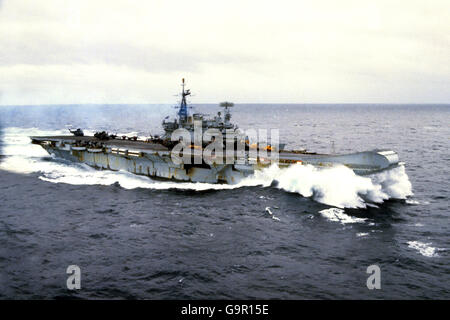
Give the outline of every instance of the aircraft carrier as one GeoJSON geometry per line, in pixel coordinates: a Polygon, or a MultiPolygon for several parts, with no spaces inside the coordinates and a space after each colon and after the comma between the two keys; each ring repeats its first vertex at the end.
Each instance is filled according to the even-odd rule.
{"type": "Polygon", "coordinates": [[[387,170],[402,165],[396,152],[389,150],[376,150],[345,154],[320,154],[303,150],[286,150],[283,143],[254,143],[235,125],[231,121],[231,113],[232,103],[226,102],[219,104],[224,110],[211,119],[202,114],[196,113],[190,114],[186,98],[192,93],[186,88],[184,78],[182,82],[181,102],[178,108],[177,117],[171,121],[164,119],[162,125],[164,132],[161,136],[154,136],[144,140],[134,137],[110,135],[106,132],[98,132],[93,136],[85,136],[81,129],[71,131],[71,135],[57,136],[36,136],[30,137],[33,144],[41,145],[47,152],[61,158],[83,163],[95,168],[118,171],[122,170],[152,178],[168,179],[176,181],[237,184],[245,177],[253,175],[255,171],[264,169],[275,163],[281,168],[296,165],[311,165],[322,168],[326,168],[343,165],[353,170],[356,174],[365,175],[387,170]],[[196,129],[206,132],[211,130],[228,138],[220,140],[215,136],[209,141],[196,141],[196,129]],[[188,133],[192,139],[175,138],[178,129],[188,133]],[[229,148],[221,153],[217,147],[210,152],[211,143],[229,148]]]}

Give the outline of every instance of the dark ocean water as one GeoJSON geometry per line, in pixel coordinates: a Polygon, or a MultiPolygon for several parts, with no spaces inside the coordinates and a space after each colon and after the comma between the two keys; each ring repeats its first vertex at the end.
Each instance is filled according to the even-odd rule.
{"type": "MultiPolygon", "coordinates": [[[[449,183],[450,145],[450,105],[236,105],[232,119],[242,128],[280,128],[280,139],[291,147],[330,152],[334,140],[336,152],[362,151],[377,148],[396,150],[405,164],[405,174],[398,185],[406,194],[411,182],[413,195],[403,199],[391,198],[381,203],[362,202],[366,208],[341,208],[334,212],[329,210],[348,198],[357,197],[361,182],[348,174],[336,177],[311,173],[308,183],[333,201],[307,195],[306,176],[290,177],[288,189],[271,186],[245,186],[237,188],[153,181],[127,174],[98,171],[50,157],[38,147],[29,143],[28,135],[56,133],[70,125],[94,131],[103,130],[144,135],[159,133],[161,120],[176,111],[169,105],[110,106],[85,105],[79,106],[0,107],[0,269],[0,299],[73,297],[81,298],[210,299],[320,299],[324,298],[339,299],[450,299],[449,183]],[[81,290],[74,292],[66,288],[66,267],[77,264],[81,269],[81,290]],[[374,264],[381,268],[381,290],[370,290],[366,287],[367,267],[374,264]],[[273,219],[267,208],[279,219],[273,219]]],[[[195,111],[215,113],[218,107],[201,104],[195,111]]]]}

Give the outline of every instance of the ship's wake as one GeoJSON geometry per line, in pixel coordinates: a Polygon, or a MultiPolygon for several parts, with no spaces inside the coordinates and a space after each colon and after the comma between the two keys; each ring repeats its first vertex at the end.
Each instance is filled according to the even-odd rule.
{"type": "Polygon", "coordinates": [[[21,173],[37,173],[41,180],[56,183],[64,183],[76,185],[110,185],[117,184],[126,189],[144,188],[155,189],[172,189],[193,190],[197,191],[231,189],[253,186],[268,187],[274,187],[310,198],[321,203],[341,208],[362,208],[391,199],[404,199],[412,194],[412,186],[403,166],[369,176],[358,176],[350,169],[344,166],[324,169],[318,169],[309,165],[294,165],[288,168],[281,169],[274,165],[251,176],[234,185],[199,183],[167,182],[155,181],[147,177],[139,176],[126,172],[98,171],[84,164],[77,164],[51,157],[39,146],[31,144],[28,137],[32,135],[52,135],[62,133],[53,131],[44,132],[34,129],[7,128],[4,133],[4,140],[3,155],[6,156],[0,164],[0,169],[21,173]]]}

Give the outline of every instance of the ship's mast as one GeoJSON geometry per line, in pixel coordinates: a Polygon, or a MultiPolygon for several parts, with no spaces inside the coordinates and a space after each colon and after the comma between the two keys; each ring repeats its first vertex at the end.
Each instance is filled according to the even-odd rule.
{"type": "Polygon", "coordinates": [[[229,123],[231,118],[231,114],[229,108],[234,106],[234,103],[225,101],[225,102],[220,103],[220,106],[225,108],[225,123],[227,124],[229,123]]]}
{"type": "Polygon", "coordinates": [[[180,122],[185,122],[187,119],[188,112],[187,107],[186,96],[190,95],[191,94],[189,89],[188,88],[185,92],[185,80],[183,77],[182,82],[182,98],[178,114],[180,122]]]}

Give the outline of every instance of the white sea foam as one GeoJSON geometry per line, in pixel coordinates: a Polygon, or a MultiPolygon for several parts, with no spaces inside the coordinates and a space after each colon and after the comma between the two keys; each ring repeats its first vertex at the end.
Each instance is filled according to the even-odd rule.
{"type": "Polygon", "coordinates": [[[405,200],[406,204],[413,205],[427,205],[430,203],[427,201],[420,201],[412,199],[407,199],[405,200]]]}
{"type": "Polygon", "coordinates": [[[368,219],[364,218],[360,218],[354,217],[347,215],[343,209],[335,208],[328,208],[330,209],[326,209],[319,211],[320,214],[326,218],[331,221],[339,222],[343,224],[354,223],[362,223],[366,221],[368,219]]]}
{"type": "Polygon", "coordinates": [[[418,250],[421,255],[428,257],[436,257],[438,256],[437,251],[441,251],[445,250],[441,248],[436,248],[431,246],[431,243],[425,243],[417,241],[410,241],[408,242],[407,242],[409,247],[418,250]]]}
{"type": "Polygon", "coordinates": [[[278,180],[278,187],[287,191],[299,193],[305,197],[310,197],[319,202],[341,208],[365,208],[368,203],[381,203],[386,200],[393,198],[398,199],[406,199],[406,197],[412,195],[412,188],[407,175],[403,166],[368,177],[358,176],[350,169],[344,166],[339,166],[327,169],[319,169],[310,165],[303,165],[297,164],[285,169],[281,169],[274,165],[267,169],[255,173],[254,177],[250,178],[247,182],[260,182],[262,186],[267,186],[271,184],[273,180],[278,180]]]}
{"type": "Polygon", "coordinates": [[[357,233],[356,236],[359,237],[364,237],[369,235],[369,233],[364,233],[360,232],[362,233],[357,233]]]}
{"type": "Polygon", "coordinates": [[[273,220],[280,221],[280,219],[274,215],[273,214],[271,210],[270,211],[270,207],[266,207],[265,210],[272,218],[273,220]]]}
{"type": "Polygon", "coordinates": [[[155,181],[147,177],[137,176],[127,172],[98,171],[82,164],[77,164],[61,161],[45,161],[50,156],[40,146],[31,144],[28,136],[37,135],[54,135],[64,133],[66,131],[42,131],[35,129],[7,128],[4,132],[4,141],[3,154],[8,156],[0,163],[0,169],[23,173],[40,173],[43,180],[55,183],[63,183],[79,185],[109,185],[117,183],[124,188],[129,189],[140,188],[163,189],[187,189],[200,191],[207,190],[233,189],[245,186],[257,186],[270,187],[275,179],[278,183],[277,188],[299,194],[305,197],[310,197],[316,201],[339,208],[362,208],[394,198],[403,199],[412,194],[410,182],[403,166],[371,176],[358,176],[349,168],[342,166],[326,169],[319,169],[309,165],[293,165],[288,168],[282,169],[275,165],[257,172],[251,177],[245,179],[235,185],[212,184],[206,183],[189,183],[163,182],[155,181]]]}

